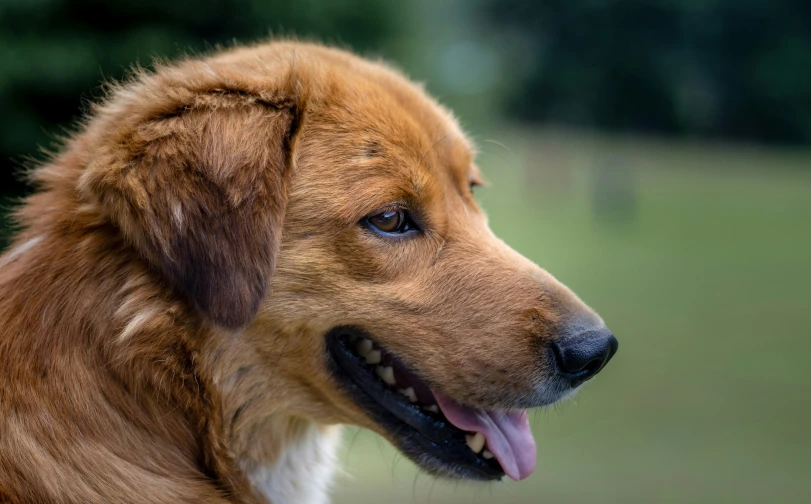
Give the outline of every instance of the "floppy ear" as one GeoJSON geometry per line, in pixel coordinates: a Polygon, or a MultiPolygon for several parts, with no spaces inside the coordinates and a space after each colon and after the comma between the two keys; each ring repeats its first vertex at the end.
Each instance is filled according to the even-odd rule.
{"type": "Polygon", "coordinates": [[[261,101],[246,94],[220,92],[198,95],[169,114],[138,121],[125,131],[110,135],[93,158],[80,180],[80,191],[99,205],[107,218],[120,229],[125,238],[156,271],[207,318],[219,325],[235,329],[246,324],[257,314],[260,303],[267,293],[279,246],[286,201],[286,185],[299,118],[294,100],[261,101]]]}

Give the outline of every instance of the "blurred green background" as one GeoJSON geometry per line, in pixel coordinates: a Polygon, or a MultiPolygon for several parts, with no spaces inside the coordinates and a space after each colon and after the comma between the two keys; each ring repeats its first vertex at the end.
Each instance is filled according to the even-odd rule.
{"type": "Polygon", "coordinates": [[[480,147],[479,163],[493,186],[477,192],[496,232],[515,248],[555,274],[598,310],[619,338],[622,348],[609,367],[571,402],[533,414],[540,456],[537,473],[525,482],[488,485],[441,482],[420,474],[385,442],[370,433],[348,429],[343,455],[346,473],[335,486],[335,502],[442,503],[485,502],[508,503],[811,502],[811,3],[805,0],[679,0],[668,2],[601,0],[463,0],[398,2],[369,0],[258,0],[204,1],[0,0],[0,191],[6,208],[28,189],[12,175],[75,120],[105,80],[120,78],[134,61],[148,66],[153,56],[169,57],[275,34],[314,38],[392,61],[454,110],[480,147]]]}

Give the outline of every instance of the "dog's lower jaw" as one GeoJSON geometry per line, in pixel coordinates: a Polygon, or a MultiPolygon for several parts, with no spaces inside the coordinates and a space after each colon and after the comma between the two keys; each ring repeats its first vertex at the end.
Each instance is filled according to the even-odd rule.
{"type": "Polygon", "coordinates": [[[239,463],[257,494],[271,504],[327,504],[337,462],[336,453],[340,444],[341,430],[340,426],[325,426],[299,419],[288,419],[292,423],[300,423],[294,428],[284,430],[297,431],[297,436],[286,440],[279,457],[273,462],[259,460],[247,455],[239,459],[239,463]]]}

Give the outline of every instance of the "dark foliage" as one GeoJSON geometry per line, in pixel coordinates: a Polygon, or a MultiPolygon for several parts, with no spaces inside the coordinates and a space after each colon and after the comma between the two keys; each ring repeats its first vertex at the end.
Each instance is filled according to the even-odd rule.
{"type": "Polygon", "coordinates": [[[596,128],[752,140],[761,142],[811,144],[811,3],[806,0],[682,0],[663,2],[640,0],[487,0],[487,20],[523,43],[527,50],[514,62],[525,75],[517,92],[508,97],[508,109],[518,117],[532,121],[550,121],[596,128]]]}

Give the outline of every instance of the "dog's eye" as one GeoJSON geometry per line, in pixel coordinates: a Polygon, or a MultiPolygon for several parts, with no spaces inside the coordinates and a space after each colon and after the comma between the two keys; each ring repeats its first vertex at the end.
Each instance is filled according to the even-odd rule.
{"type": "Polygon", "coordinates": [[[369,227],[376,232],[386,235],[404,234],[410,231],[417,230],[416,226],[407,211],[402,209],[385,211],[369,217],[366,220],[369,227]]]}

